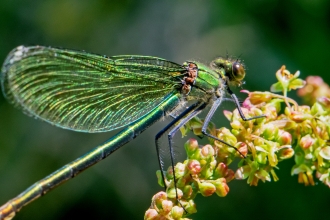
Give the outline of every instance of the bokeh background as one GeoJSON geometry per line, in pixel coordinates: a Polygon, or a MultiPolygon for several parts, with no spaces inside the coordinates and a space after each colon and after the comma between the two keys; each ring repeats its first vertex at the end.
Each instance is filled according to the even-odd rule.
{"type": "MultiPolygon", "coordinates": [[[[271,84],[275,82],[275,71],[284,63],[291,72],[300,70],[303,78],[309,75],[320,75],[330,83],[329,63],[330,53],[330,0],[303,0],[272,0],[174,1],[96,0],[92,1],[70,0],[47,1],[43,0],[13,0],[0,2],[0,60],[4,60],[9,51],[19,45],[45,45],[83,50],[105,55],[135,54],[156,56],[180,63],[190,59],[207,62],[220,55],[228,54],[242,57],[247,67],[247,73],[245,89],[254,90],[268,90],[271,84]]],[[[145,211],[149,207],[152,195],[162,189],[157,183],[155,172],[158,168],[153,136],[167,121],[157,123],[141,135],[105,160],[41,198],[30,204],[17,214],[16,219],[142,219],[145,211]]],[[[0,205],[21,192],[32,184],[106,140],[115,133],[87,134],[64,130],[26,116],[8,104],[4,98],[0,95],[0,205]]],[[[297,177],[290,175],[293,159],[280,163],[278,172],[279,182],[260,183],[258,187],[250,187],[243,181],[232,181],[229,186],[231,190],[227,197],[221,198],[214,196],[207,198],[199,196],[196,200],[198,213],[190,217],[197,219],[322,219],[329,215],[330,189],[322,184],[312,187],[306,187],[297,183],[297,177]]],[[[181,147],[184,140],[178,136],[175,143],[181,147]]]]}

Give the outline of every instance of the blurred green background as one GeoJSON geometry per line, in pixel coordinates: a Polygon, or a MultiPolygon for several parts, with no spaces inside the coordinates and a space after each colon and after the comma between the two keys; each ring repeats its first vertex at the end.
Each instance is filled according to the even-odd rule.
{"type": "MultiPolygon", "coordinates": [[[[90,1],[72,0],[47,1],[43,0],[12,0],[0,2],[0,60],[4,60],[9,51],[19,45],[44,45],[83,50],[105,55],[135,54],[156,56],[180,63],[190,59],[207,62],[220,55],[231,54],[242,58],[247,67],[246,90],[268,90],[271,84],[275,82],[275,71],[284,63],[291,72],[300,70],[303,78],[309,75],[320,75],[330,83],[329,65],[330,43],[330,0],[308,0],[253,0],[245,1],[233,0],[193,1],[117,0],[113,1],[99,0],[90,1]]],[[[162,189],[157,183],[155,172],[158,168],[154,140],[155,135],[168,121],[157,123],[141,135],[105,160],[41,198],[30,204],[17,214],[16,219],[142,219],[154,194],[162,189]]],[[[0,95],[0,205],[21,192],[32,184],[101,143],[115,133],[87,134],[64,130],[26,116],[8,104],[4,98],[0,95]]],[[[249,187],[244,180],[230,182],[230,193],[224,198],[217,197],[203,198],[199,196],[196,200],[198,213],[190,217],[194,219],[322,219],[329,215],[330,189],[322,184],[312,187],[306,187],[297,183],[297,176],[290,176],[293,159],[279,164],[279,182],[260,183],[258,187],[249,187]]],[[[176,144],[181,147],[184,140],[177,136],[176,144]]]]}

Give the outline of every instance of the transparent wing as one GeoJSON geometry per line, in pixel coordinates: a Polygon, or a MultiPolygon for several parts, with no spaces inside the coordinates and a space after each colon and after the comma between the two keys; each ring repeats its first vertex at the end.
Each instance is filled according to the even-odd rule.
{"type": "Polygon", "coordinates": [[[184,71],[181,65],[158,58],[143,56],[121,56],[107,57],[79,51],[67,50],[40,46],[30,47],[19,46],[9,54],[2,67],[1,83],[3,92],[9,101],[29,115],[36,117],[58,126],[68,129],[86,132],[102,132],[112,130],[126,125],[138,119],[159,105],[168,94],[175,92],[181,83],[180,78],[184,71]]]}

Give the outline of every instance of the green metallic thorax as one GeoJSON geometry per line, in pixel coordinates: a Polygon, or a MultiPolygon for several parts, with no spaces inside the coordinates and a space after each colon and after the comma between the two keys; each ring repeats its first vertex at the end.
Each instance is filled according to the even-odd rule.
{"type": "MultiPolygon", "coordinates": [[[[206,102],[209,102],[210,100],[215,98],[219,96],[222,92],[224,87],[223,83],[224,81],[219,74],[211,68],[201,63],[193,61],[188,61],[196,64],[198,68],[198,75],[192,88],[191,91],[187,97],[188,100],[198,100],[206,102]]],[[[221,71],[220,68],[219,71],[221,71]]]]}

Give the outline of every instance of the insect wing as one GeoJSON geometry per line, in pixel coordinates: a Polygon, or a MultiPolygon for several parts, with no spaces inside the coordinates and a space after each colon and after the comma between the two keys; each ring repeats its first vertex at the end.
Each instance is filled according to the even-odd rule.
{"type": "Polygon", "coordinates": [[[21,46],[14,49],[8,56],[3,65],[1,79],[3,93],[16,107],[20,108],[26,113],[60,127],[77,131],[90,132],[103,132],[122,127],[140,118],[158,106],[166,96],[176,91],[180,86],[180,78],[185,70],[181,65],[158,58],[145,56],[122,56],[106,57],[81,51],[67,50],[41,46],[27,47],[21,46]]]}

